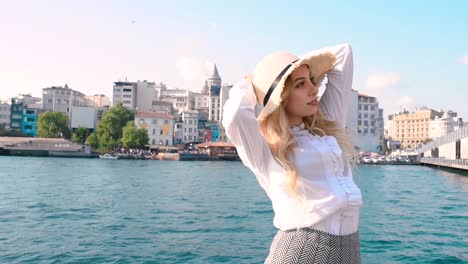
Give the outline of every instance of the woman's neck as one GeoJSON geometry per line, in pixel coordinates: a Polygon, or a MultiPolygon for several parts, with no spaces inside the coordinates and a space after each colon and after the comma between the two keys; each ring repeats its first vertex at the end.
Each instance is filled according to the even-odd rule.
{"type": "Polygon", "coordinates": [[[303,122],[303,121],[301,117],[288,117],[288,119],[289,127],[298,126],[300,126],[303,122]]]}

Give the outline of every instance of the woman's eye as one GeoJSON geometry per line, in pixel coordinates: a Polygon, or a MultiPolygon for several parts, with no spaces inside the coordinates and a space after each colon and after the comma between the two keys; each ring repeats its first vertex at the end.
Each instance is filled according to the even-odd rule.
{"type": "Polygon", "coordinates": [[[300,83],[296,86],[298,88],[303,86],[305,84],[302,82],[300,83]]]}

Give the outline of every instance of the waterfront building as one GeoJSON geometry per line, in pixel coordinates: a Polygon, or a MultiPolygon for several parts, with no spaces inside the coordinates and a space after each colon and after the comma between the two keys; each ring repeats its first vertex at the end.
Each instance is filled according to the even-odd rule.
{"type": "Polygon", "coordinates": [[[69,88],[66,83],[64,87],[60,86],[53,86],[46,88],[42,88],[42,110],[47,111],[61,112],[66,114],[70,119],[70,113],[73,106],[84,106],[86,107],[90,106],[94,106],[94,103],[90,100],[82,93],[69,88]]]}
{"type": "Polygon", "coordinates": [[[389,136],[392,140],[401,142],[401,149],[408,149],[406,148],[414,149],[429,141],[429,127],[430,121],[434,119],[437,116],[443,116],[442,112],[430,109],[426,107],[421,107],[415,110],[417,111],[411,113],[405,110],[397,114],[393,114],[388,117],[389,121],[389,136]]]}
{"type": "Polygon", "coordinates": [[[173,145],[174,129],[174,121],[173,117],[170,113],[156,112],[137,112],[135,115],[135,124],[137,128],[146,128],[148,133],[149,141],[149,145],[162,145],[171,146],[173,145]]]}

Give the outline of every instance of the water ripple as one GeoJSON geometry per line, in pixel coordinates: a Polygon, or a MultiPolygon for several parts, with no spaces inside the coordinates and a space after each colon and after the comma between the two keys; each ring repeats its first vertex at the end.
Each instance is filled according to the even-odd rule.
{"type": "MultiPolygon", "coordinates": [[[[0,263],[263,263],[276,231],[272,224],[273,213],[271,203],[251,173],[239,162],[194,162],[130,161],[107,162],[97,159],[59,159],[16,157],[0,157],[0,263]]],[[[416,166],[361,166],[356,173],[356,181],[362,191],[364,202],[361,212],[360,232],[363,263],[468,263],[468,177],[454,173],[416,166]]]]}

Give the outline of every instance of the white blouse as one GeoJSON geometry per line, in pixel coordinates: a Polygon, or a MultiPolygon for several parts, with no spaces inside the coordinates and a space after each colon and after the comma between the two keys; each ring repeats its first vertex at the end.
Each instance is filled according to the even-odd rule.
{"type": "MultiPolygon", "coordinates": [[[[297,171],[297,192],[305,199],[298,199],[288,193],[285,179],[286,172],[273,155],[268,145],[260,132],[258,122],[254,113],[254,108],[257,102],[251,83],[243,79],[230,90],[228,99],[223,108],[223,117],[222,121],[227,136],[236,147],[239,156],[244,164],[253,172],[261,186],[271,200],[273,209],[275,214],[273,223],[276,228],[286,230],[304,227],[309,227],[336,235],[345,235],[357,232],[359,220],[359,210],[362,204],[362,197],[359,188],[355,185],[349,163],[345,161],[342,150],[333,136],[319,136],[313,135],[306,130],[303,125],[290,127],[297,144],[294,148],[294,160],[297,171]]],[[[336,65],[327,75],[328,81],[324,92],[319,102],[319,107],[328,120],[334,120],[343,128],[346,122],[346,111],[352,82],[353,70],[352,50],[348,43],[323,49],[313,52],[330,51],[337,57],[336,65]]]]}

